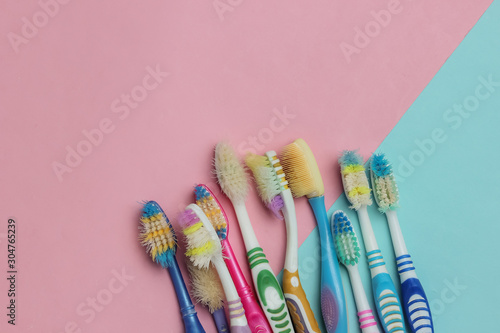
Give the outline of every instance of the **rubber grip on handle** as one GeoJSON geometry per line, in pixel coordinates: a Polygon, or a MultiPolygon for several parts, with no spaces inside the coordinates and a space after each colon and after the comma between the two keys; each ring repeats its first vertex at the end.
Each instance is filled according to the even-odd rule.
{"type": "Polygon", "coordinates": [[[380,273],[372,278],[372,287],[375,300],[374,299],[378,314],[385,332],[405,332],[403,317],[400,300],[399,299],[392,280],[388,273],[380,273]]]}
{"type": "Polygon", "coordinates": [[[357,313],[359,320],[360,330],[361,328],[362,333],[380,333],[379,329],[378,329],[374,314],[373,314],[371,309],[367,309],[357,313]]]}
{"type": "Polygon", "coordinates": [[[273,332],[293,333],[294,331],[285,301],[284,295],[278,282],[267,260],[265,255],[260,247],[256,247],[249,251],[247,255],[255,286],[261,304],[269,323],[273,329],[273,332]]]}
{"type": "Polygon", "coordinates": [[[411,329],[413,333],[430,333],[434,332],[432,318],[428,301],[422,286],[418,278],[409,278],[402,283],[401,288],[404,307],[405,314],[410,324],[411,329]]]}
{"type": "Polygon", "coordinates": [[[313,312],[308,301],[305,293],[300,282],[298,270],[293,273],[289,272],[286,268],[283,272],[283,289],[292,321],[295,329],[296,333],[303,333],[307,332],[312,333],[314,332],[321,333],[313,312]]]}
{"type": "Polygon", "coordinates": [[[228,302],[228,309],[229,311],[231,332],[244,333],[252,333],[247,323],[244,309],[240,299],[238,299],[228,302]]]}
{"type": "Polygon", "coordinates": [[[337,256],[334,250],[333,238],[330,229],[323,196],[310,198],[309,202],[313,210],[319,228],[321,243],[321,307],[324,322],[328,333],[343,333],[348,332],[347,309],[337,256]]]}

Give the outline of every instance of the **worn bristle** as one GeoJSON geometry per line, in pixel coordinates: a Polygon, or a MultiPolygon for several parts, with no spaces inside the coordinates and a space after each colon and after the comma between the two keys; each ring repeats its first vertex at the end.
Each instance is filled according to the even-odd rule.
{"type": "Polygon", "coordinates": [[[206,185],[196,185],[195,190],[196,204],[201,208],[210,221],[218,236],[220,240],[226,239],[228,230],[227,217],[222,207],[217,199],[206,185]]]}
{"type": "Polygon", "coordinates": [[[395,209],[398,207],[399,197],[398,189],[393,172],[392,167],[384,154],[373,154],[371,160],[370,166],[372,186],[375,199],[379,207],[379,211],[384,213],[389,209],[395,209]]]}
{"type": "Polygon", "coordinates": [[[299,197],[306,196],[309,198],[320,196],[324,194],[324,186],[318,166],[313,154],[306,142],[302,139],[298,139],[294,142],[284,147],[280,155],[281,164],[285,173],[291,190],[294,197],[299,197]]]}
{"type": "Polygon", "coordinates": [[[195,266],[199,268],[205,268],[209,267],[211,260],[221,252],[221,248],[218,239],[213,237],[210,230],[206,227],[201,220],[201,216],[190,208],[186,208],[179,216],[179,221],[186,239],[186,251],[185,255],[190,258],[190,259],[195,266]]]}
{"type": "Polygon", "coordinates": [[[142,208],[142,213],[140,219],[140,233],[139,237],[142,245],[145,246],[148,253],[155,262],[165,268],[169,267],[173,264],[177,247],[175,234],[171,224],[166,215],[163,211],[159,204],[154,201],[147,201],[142,208]]]}
{"type": "Polygon", "coordinates": [[[273,167],[271,165],[268,158],[264,156],[253,154],[248,154],[246,157],[245,162],[252,172],[256,182],[258,191],[260,197],[266,205],[270,203],[273,199],[273,198],[281,193],[282,189],[273,167]]]}
{"type": "Polygon", "coordinates": [[[191,261],[187,259],[187,267],[190,274],[192,286],[192,295],[196,301],[207,307],[211,313],[223,307],[224,305],[224,292],[218,275],[213,265],[211,265],[205,269],[196,268],[191,261]]]}
{"type": "Polygon", "coordinates": [[[369,184],[362,158],[356,151],[344,151],[339,159],[339,163],[341,168],[341,174],[346,196],[351,204],[351,208],[358,210],[363,205],[371,205],[372,203],[369,184]]]}
{"type": "Polygon", "coordinates": [[[339,260],[346,266],[350,265],[353,266],[358,263],[360,256],[360,250],[357,237],[352,225],[347,215],[342,211],[338,210],[332,215],[331,222],[331,226],[336,250],[339,260]]]}
{"type": "Polygon", "coordinates": [[[244,166],[240,162],[232,146],[224,142],[217,143],[215,150],[215,156],[214,160],[215,170],[219,183],[223,192],[234,202],[241,202],[245,200],[248,192],[248,184],[247,177],[244,166]]]}

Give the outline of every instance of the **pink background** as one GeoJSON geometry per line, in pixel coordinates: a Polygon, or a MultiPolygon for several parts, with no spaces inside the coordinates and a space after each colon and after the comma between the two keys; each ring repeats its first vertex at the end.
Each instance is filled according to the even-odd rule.
{"type": "MultiPolygon", "coordinates": [[[[179,231],[175,218],[180,209],[192,201],[194,183],[206,183],[219,194],[211,170],[212,149],[219,140],[228,139],[237,147],[257,136],[259,153],[282,147],[298,137],[305,138],[316,153],[326,186],[326,200],[331,205],[341,192],[336,157],[340,149],[363,147],[361,152],[366,158],[381,142],[485,10],[492,0],[462,1],[400,1],[399,12],[348,62],[340,49],[341,42],[353,44],[355,27],[363,27],[374,18],[370,12],[388,8],[393,1],[319,1],[314,4],[285,1],[264,2],[242,1],[220,17],[211,2],[185,1],[143,1],[134,5],[116,1],[73,1],[61,7],[28,42],[13,49],[8,33],[22,35],[23,17],[30,19],[41,9],[37,1],[3,1],[0,10],[0,45],[1,65],[0,88],[1,186],[0,263],[5,273],[5,237],[7,218],[14,215],[18,223],[18,332],[64,332],[68,322],[75,322],[82,332],[137,332],[144,329],[179,332],[182,326],[172,285],[167,274],[151,262],[137,242],[137,226],[141,200],[156,200],[161,204],[179,231]],[[85,138],[81,131],[94,129],[107,117],[115,129],[60,181],[52,169],[53,161],[64,163],[67,145],[74,149],[85,138]],[[148,66],[157,67],[170,74],[123,121],[110,105],[142,83],[148,66]],[[135,278],[89,321],[75,311],[89,297],[96,297],[122,268],[135,278]],[[276,109],[294,115],[284,127],[274,127],[276,109]]],[[[254,190],[247,201],[253,225],[276,274],[282,269],[284,254],[284,224],[272,218],[259,201],[254,190]]],[[[231,207],[223,196],[219,196],[230,217],[230,239],[249,278],[239,230],[231,207]]],[[[298,200],[300,244],[316,226],[305,200],[298,200]]],[[[200,317],[208,332],[214,327],[207,311],[198,306],[200,317]]],[[[2,278],[0,293],[3,310],[7,285],[2,278]]],[[[9,329],[2,311],[1,330],[9,329]]],[[[184,258],[180,249],[178,259],[184,258]]]]}

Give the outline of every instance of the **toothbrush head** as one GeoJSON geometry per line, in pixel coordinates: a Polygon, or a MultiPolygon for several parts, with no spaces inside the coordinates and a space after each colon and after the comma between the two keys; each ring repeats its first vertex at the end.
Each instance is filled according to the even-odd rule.
{"type": "Polygon", "coordinates": [[[336,210],[331,217],[331,227],[333,235],[335,247],[339,259],[345,266],[353,266],[357,265],[360,257],[360,250],[357,237],[352,225],[347,215],[342,210],[336,210]]]}
{"type": "Polygon", "coordinates": [[[356,151],[345,150],[342,154],[338,161],[340,165],[343,185],[346,196],[351,204],[350,208],[357,210],[364,205],[371,205],[372,203],[369,184],[362,158],[356,151]]]}
{"type": "Polygon", "coordinates": [[[294,197],[300,197],[305,196],[308,198],[323,196],[324,192],[324,186],[318,165],[311,150],[307,144],[303,139],[297,139],[291,144],[284,147],[280,155],[281,164],[286,175],[292,193],[294,197]]]}
{"type": "Polygon", "coordinates": [[[223,256],[219,239],[210,221],[203,212],[201,208],[194,204],[189,204],[179,217],[179,222],[183,230],[186,240],[187,245],[185,254],[197,268],[203,269],[207,269],[214,258],[218,256],[223,256]]]}
{"type": "Polygon", "coordinates": [[[392,167],[388,160],[386,159],[384,154],[373,154],[371,159],[370,168],[371,181],[375,200],[379,207],[379,211],[383,213],[390,209],[393,210],[398,207],[399,197],[398,189],[393,172],[392,167]]]}
{"type": "Polygon", "coordinates": [[[288,183],[279,161],[274,151],[270,151],[264,156],[253,154],[248,154],[245,160],[246,164],[251,170],[256,181],[259,195],[264,203],[278,218],[283,219],[279,211],[284,207],[284,203],[280,195],[281,192],[288,188],[288,183]]]}
{"type": "Polygon", "coordinates": [[[243,202],[246,198],[248,191],[248,186],[247,177],[244,166],[240,162],[232,146],[224,142],[217,143],[215,150],[215,157],[214,162],[217,178],[222,190],[229,198],[233,202],[243,202]]]}
{"type": "Polygon", "coordinates": [[[212,224],[220,240],[226,239],[228,231],[227,216],[224,211],[222,207],[215,196],[209,188],[205,185],[197,185],[195,188],[196,203],[203,211],[212,224]]]}
{"type": "Polygon", "coordinates": [[[195,300],[208,308],[211,314],[220,309],[224,306],[224,300],[225,298],[224,293],[218,274],[213,265],[211,265],[206,269],[200,269],[194,266],[190,260],[187,260],[187,267],[190,275],[192,288],[192,294],[195,300]]]}
{"type": "Polygon", "coordinates": [[[152,258],[151,259],[165,268],[169,267],[174,263],[177,246],[175,233],[170,222],[165,214],[159,204],[154,201],[149,201],[144,204],[140,220],[140,235],[139,237],[142,245],[145,246],[148,253],[152,258]]]}

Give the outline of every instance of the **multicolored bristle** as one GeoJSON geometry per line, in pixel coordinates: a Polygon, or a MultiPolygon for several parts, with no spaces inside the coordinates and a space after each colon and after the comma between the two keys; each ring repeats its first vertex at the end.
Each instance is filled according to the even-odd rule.
{"type": "MultiPolygon", "coordinates": [[[[186,239],[186,251],[185,255],[189,258],[196,267],[203,269],[208,268],[213,257],[221,253],[221,246],[214,229],[210,230],[207,228],[201,220],[203,212],[200,210],[199,214],[188,207],[179,215],[179,221],[186,239]],[[215,235],[211,235],[213,231],[215,235]]],[[[207,220],[209,224],[208,218],[204,216],[207,220]]]]}
{"type": "Polygon", "coordinates": [[[248,184],[246,172],[244,167],[237,156],[232,146],[225,142],[219,142],[215,149],[215,156],[214,160],[215,170],[218,180],[222,190],[229,198],[232,202],[241,202],[245,201],[248,191],[248,184]]]}
{"type": "Polygon", "coordinates": [[[191,261],[187,259],[187,267],[190,274],[192,289],[192,295],[196,301],[207,307],[211,313],[215,312],[223,307],[225,298],[224,293],[218,274],[213,265],[211,265],[205,269],[196,268],[191,261]]]}
{"type": "Polygon", "coordinates": [[[355,151],[347,151],[349,150],[343,152],[341,156],[338,160],[341,168],[341,172],[344,188],[347,198],[351,204],[351,208],[357,210],[364,205],[371,205],[372,203],[370,192],[371,191],[363,162],[363,158],[355,151]]]}
{"type": "Polygon", "coordinates": [[[159,204],[154,201],[149,201],[144,204],[140,220],[141,225],[139,237],[142,245],[145,246],[148,253],[156,263],[160,264],[164,268],[170,267],[175,259],[175,255],[177,247],[175,233],[170,222],[165,214],[159,204]]]}
{"type": "Polygon", "coordinates": [[[360,256],[360,250],[357,237],[352,225],[347,215],[343,211],[339,210],[332,215],[331,224],[335,247],[339,259],[345,266],[354,266],[358,263],[360,256]]]}
{"type": "Polygon", "coordinates": [[[284,177],[284,173],[274,151],[274,158],[253,154],[248,154],[245,160],[246,164],[251,170],[256,181],[259,195],[262,200],[265,204],[278,218],[282,218],[280,211],[283,208],[284,204],[280,194],[283,190],[288,189],[288,183],[284,177]]]}
{"type": "Polygon", "coordinates": [[[306,142],[302,139],[296,139],[293,143],[283,147],[280,157],[282,167],[288,181],[292,193],[294,197],[299,197],[306,196],[309,198],[322,196],[324,193],[324,186],[318,165],[312,152],[306,142]]]}
{"type": "Polygon", "coordinates": [[[195,188],[196,204],[201,208],[212,224],[220,240],[224,240],[227,236],[228,228],[227,221],[227,217],[222,207],[214,195],[209,188],[205,185],[197,185],[195,188]]]}
{"type": "Polygon", "coordinates": [[[399,206],[399,194],[391,164],[389,163],[384,154],[380,153],[381,154],[372,154],[370,166],[372,186],[374,193],[375,200],[379,206],[379,210],[383,213],[390,209],[393,210],[399,206]]]}

